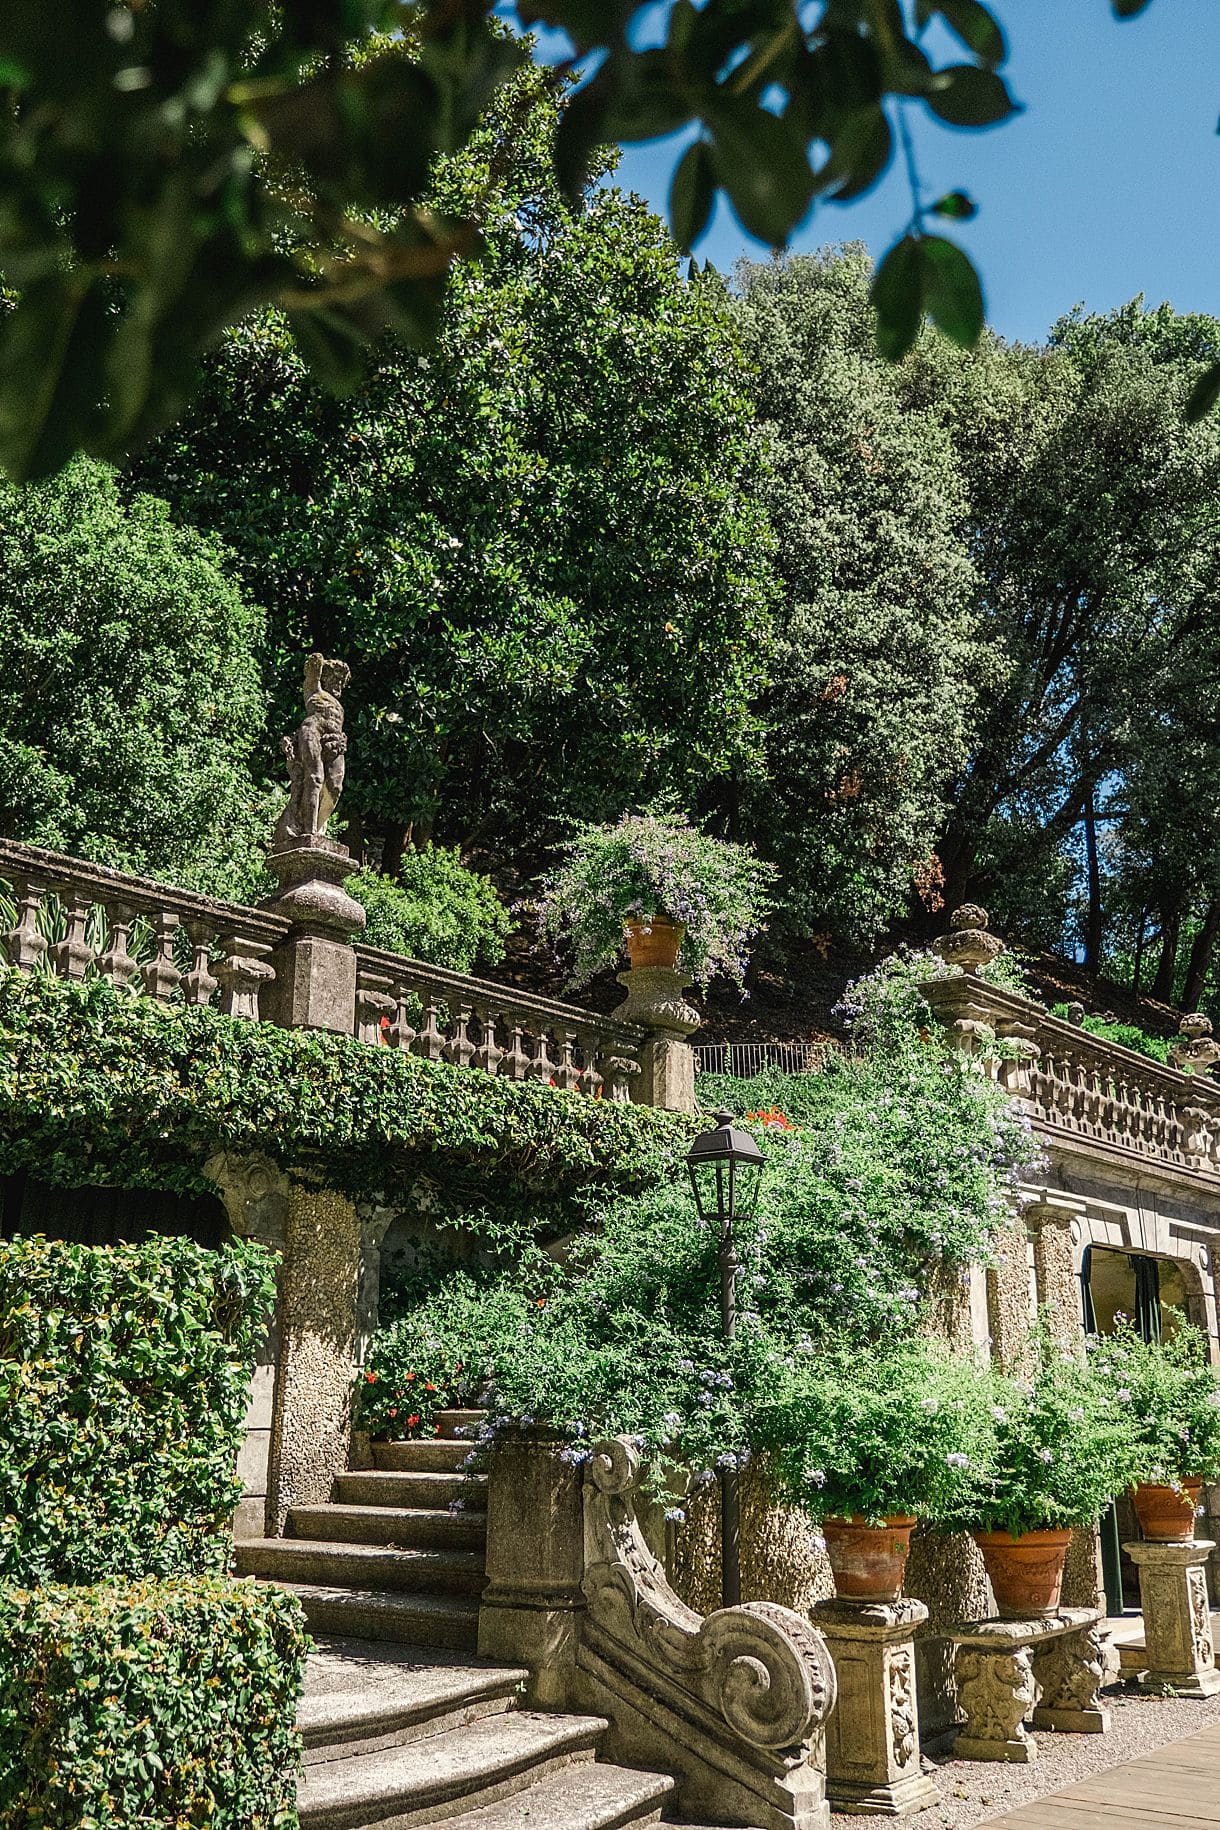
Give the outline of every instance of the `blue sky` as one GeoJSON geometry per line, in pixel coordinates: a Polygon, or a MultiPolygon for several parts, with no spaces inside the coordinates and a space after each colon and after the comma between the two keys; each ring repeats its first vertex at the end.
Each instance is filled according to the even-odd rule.
{"type": "MultiPolygon", "coordinates": [[[[1220,0],[1154,0],[1144,16],[1121,24],[1113,19],[1108,0],[992,0],[1010,35],[1008,77],[1024,113],[999,128],[979,133],[955,132],[921,118],[916,128],[920,163],[931,197],[960,185],[981,207],[977,221],[954,228],[984,275],[990,323],[1005,336],[1040,341],[1056,317],[1080,300],[1093,309],[1107,309],[1143,290],[1152,304],[1167,297],[1179,310],[1220,311],[1220,0]]],[[[879,255],[903,229],[910,209],[905,177],[895,169],[873,193],[848,208],[820,207],[792,243],[797,250],[858,238],[879,255]]],[[[664,212],[674,154],[672,145],[657,143],[626,149],[619,178],[664,212]]],[[[725,270],[743,253],[760,255],[723,202],[698,252],[725,270]]]]}

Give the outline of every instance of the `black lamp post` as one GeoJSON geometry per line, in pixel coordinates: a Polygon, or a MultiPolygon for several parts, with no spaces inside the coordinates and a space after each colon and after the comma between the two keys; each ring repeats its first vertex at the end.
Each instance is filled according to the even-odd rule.
{"type": "MultiPolygon", "coordinates": [[[[736,1328],[738,1259],[735,1238],[735,1223],[750,1220],[756,1207],[765,1157],[750,1135],[734,1127],[731,1113],[720,1111],[715,1128],[698,1135],[686,1159],[699,1219],[718,1228],[723,1339],[731,1342],[736,1328]]],[[[738,1469],[721,1469],[722,1557],[722,1605],[735,1607],[740,1601],[740,1505],[738,1469]]]]}

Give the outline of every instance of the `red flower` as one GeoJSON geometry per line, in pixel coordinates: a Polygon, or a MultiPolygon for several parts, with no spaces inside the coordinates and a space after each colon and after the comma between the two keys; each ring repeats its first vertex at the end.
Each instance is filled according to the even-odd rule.
{"type": "Polygon", "coordinates": [[[546,1299],[537,1299],[537,1307],[540,1309],[545,1308],[546,1304],[546,1299]]]}
{"type": "Polygon", "coordinates": [[[425,1391],[429,1393],[436,1393],[437,1387],[432,1382],[425,1382],[425,1391]]]}
{"type": "Polygon", "coordinates": [[[416,1373],[413,1371],[409,1371],[406,1376],[407,1382],[414,1382],[416,1378],[416,1373]]]}
{"type": "Polygon", "coordinates": [[[408,1416],[407,1423],[408,1428],[413,1428],[419,1425],[420,1420],[420,1416],[417,1412],[408,1416]]]}
{"type": "Polygon", "coordinates": [[[388,1416],[395,1419],[398,1414],[396,1406],[388,1411],[388,1416]]]}
{"type": "Polygon", "coordinates": [[[371,1384],[377,1381],[377,1375],[375,1371],[370,1371],[365,1373],[365,1381],[371,1384]]]}

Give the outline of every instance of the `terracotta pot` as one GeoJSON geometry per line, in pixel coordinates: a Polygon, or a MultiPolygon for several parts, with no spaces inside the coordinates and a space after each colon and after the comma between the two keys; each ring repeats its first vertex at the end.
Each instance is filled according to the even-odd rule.
{"type": "Polygon", "coordinates": [[[822,1527],[837,1594],[842,1598],[876,1601],[893,1601],[900,1595],[910,1546],[911,1533],[917,1521],[914,1516],[900,1515],[889,1517],[882,1526],[869,1526],[858,1514],[850,1518],[825,1518],[822,1527]]]}
{"type": "Polygon", "coordinates": [[[685,925],[657,915],[651,921],[631,920],[625,923],[627,951],[632,968],[643,967],[675,967],[685,931],[685,925]]]}
{"type": "Polygon", "coordinates": [[[1143,1538],[1155,1542],[1180,1542],[1194,1539],[1196,1515],[1202,1486],[1201,1480],[1184,1478],[1179,1488],[1139,1482],[1132,1491],[1133,1504],[1143,1538]]]}
{"type": "Polygon", "coordinates": [[[1029,1531],[1015,1536],[1005,1531],[979,1532],[974,1533],[994,1593],[999,1617],[1007,1619],[1047,1618],[1058,1613],[1065,1562],[1072,1535],[1071,1529],[1029,1531]]]}

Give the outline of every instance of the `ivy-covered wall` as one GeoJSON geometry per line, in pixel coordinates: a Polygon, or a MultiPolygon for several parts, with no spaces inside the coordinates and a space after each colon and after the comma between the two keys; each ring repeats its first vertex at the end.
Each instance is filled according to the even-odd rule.
{"type": "Polygon", "coordinates": [[[79,984],[9,971],[0,975],[0,1174],[24,1169],[60,1186],[111,1185],[200,1192],[210,1189],[202,1166],[216,1153],[258,1153],[354,1198],[377,1196],[426,1170],[452,1188],[456,1199],[494,1189],[501,1198],[528,1197],[533,1205],[558,1202],[592,1184],[631,1188],[647,1183],[692,1134],[692,1120],[644,1107],[615,1104],[426,1061],[329,1033],[294,1031],[224,1017],[209,1009],[168,1007],[99,982],[79,984]]]}

